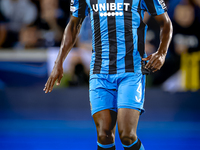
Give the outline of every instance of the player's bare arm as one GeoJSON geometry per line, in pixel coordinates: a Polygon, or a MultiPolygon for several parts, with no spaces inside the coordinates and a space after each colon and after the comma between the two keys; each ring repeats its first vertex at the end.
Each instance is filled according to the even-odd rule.
{"type": "Polygon", "coordinates": [[[82,18],[78,18],[71,16],[70,22],[68,24],[64,32],[63,38],[60,49],[59,53],[55,62],[55,64],[50,76],[49,77],[47,81],[43,90],[46,93],[51,92],[56,81],[57,79],[57,85],[59,85],[61,80],[63,76],[63,63],[69,52],[73,46],[78,36],[83,20],[82,18]]]}
{"type": "Polygon", "coordinates": [[[154,53],[150,55],[146,58],[143,58],[144,61],[150,60],[149,61],[146,65],[145,68],[154,72],[158,70],[160,70],[163,65],[165,61],[165,59],[167,52],[172,36],[173,29],[172,28],[172,24],[170,19],[167,13],[165,12],[166,13],[156,16],[155,17],[160,26],[160,44],[158,49],[157,52],[154,53]]]}

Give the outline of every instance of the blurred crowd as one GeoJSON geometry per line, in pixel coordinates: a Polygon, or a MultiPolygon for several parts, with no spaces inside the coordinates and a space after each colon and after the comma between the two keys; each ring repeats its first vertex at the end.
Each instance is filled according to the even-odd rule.
{"type": "Polygon", "coordinates": [[[69,11],[70,4],[69,0],[0,0],[0,30],[1,34],[0,39],[0,48],[26,49],[33,48],[44,48],[48,47],[59,46],[61,41],[63,32],[68,22],[70,14],[69,11]]]}
{"type": "MultiPolygon", "coordinates": [[[[200,0],[167,0],[165,1],[168,7],[168,13],[173,25],[173,36],[172,41],[169,48],[165,63],[161,70],[157,72],[150,76],[151,80],[150,78],[151,85],[160,85],[170,77],[176,74],[180,69],[180,64],[181,54],[185,53],[189,53],[197,51],[200,51],[200,29],[199,31],[200,23],[200,0]]],[[[153,17],[147,17],[146,21],[149,27],[148,33],[147,31],[146,50],[147,54],[150,54],[156,51],[159,44],[159,30],[160,32],[159,25],[158,25],[153,17]]],[[[172,82],[178,81],[179,82],[181,78],[179,74],[172,82]]]]}
{"type": "MultiPolygon", "coordinates": [[[[59,47],[62,39],[63,32],[70,18],[70,0],[0,0],[0,48],[11,48],[15,50],[37,48],[59,47]]],[[[200,50],[200,0],[165,0],[168,7],[168,12],[173,24],[173,37],[166,60],[166,62],[160,71],[151,76],[151,84],[155,85],[159,85],[172,75],[178,71],[180,67],[180,56],[182,53],[198,51],[200,50]]],[[[146,47],[146,51],[148,55],[156,51],[159,44],[159,35],[160,29],[154,18],[146,14],[145,21],[149,27],[147,34],[146,47]]],[[[83,24],[79,39],[75,46],[91,51],[91,37],[90,20],[87,16],[83,24]]],[[[74,65],[75,72],[78,73],[76,69],[84,70],[81,65],[80,59],[76,59],[72,62],[78,66],[74,65]]],[[[82,57],[81,55],[76,58],[82,57]]]]}

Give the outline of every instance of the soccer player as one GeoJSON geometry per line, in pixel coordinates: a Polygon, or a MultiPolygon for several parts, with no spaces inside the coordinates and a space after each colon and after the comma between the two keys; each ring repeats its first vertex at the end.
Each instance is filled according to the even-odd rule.
{"type": "Polygon", "coordinates": [[[97,140],[98,150],[115,150],[115,133],[116,123],[118,123],[118,130],[121,141],[125,150],[144,150],[144,148],[136,133],[137,126],[140,114],[144,111],[143,106],[144,102],[145,84],[145,75],[149,72],[154,72],[160,69],[164,63],[168,47],[171,40],[172,32],[172,25],[167,13],[166,5],[163,0],[74,0],[71,7],[72,13],[70,21],[65,30],[61,47],[52,72],[44,88],[45,93],[51,92],[57,79],[57,85],[59,85],[63,74],[63,62],[76,40],[84,18],[89,14],[91,20],[92,34],[93,38],[92,45],[92,58],[90,68],[90,84],[89,89],[90,95],[91,111],[97,130],[97,140]],[[145,10],[156,19],[160,25],[160,44],[156,52],[146,57],[144,45],[147,26],[143,21],[145,10]]]}

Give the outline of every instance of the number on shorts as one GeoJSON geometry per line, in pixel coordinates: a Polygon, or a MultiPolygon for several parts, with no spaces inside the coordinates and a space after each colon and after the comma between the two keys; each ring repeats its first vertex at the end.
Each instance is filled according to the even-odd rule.
{"type": "Polygon", "coordinates": [[[137,96],[135,96],[136,101],[139,102],[141,101],[142,93],[141,83],[139,83],[139,85],[136,91],[139,93],[139,100],[137,96]]]}

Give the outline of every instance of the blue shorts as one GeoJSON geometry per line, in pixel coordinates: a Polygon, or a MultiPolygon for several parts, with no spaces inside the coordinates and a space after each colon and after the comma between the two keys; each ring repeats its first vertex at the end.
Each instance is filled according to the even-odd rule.
{"type": "Polygon", "coordinates": [[[92,74],[90,77],[89,93],[90,97],[91,111],[92,115],[100,111],[105,109],[109,109],[118,112],[116,111],[120,108],[127,108],[139,110],[142,114],[144,112],[144,108],[143,107],[144,103],[145,83],[145,75],[138,73],[123,73],[119,74],[92,74]]]}

